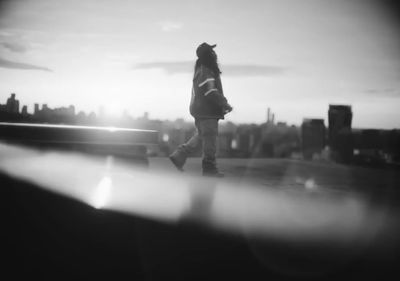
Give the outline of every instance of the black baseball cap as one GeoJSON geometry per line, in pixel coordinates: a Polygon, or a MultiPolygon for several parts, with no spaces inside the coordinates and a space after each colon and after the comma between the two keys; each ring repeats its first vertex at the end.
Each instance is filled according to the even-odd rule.
{"type": "Polygon", "coordinates": [[[205,42],[204,42],[198,46],[196,50],[196,53],[197,57],[200,57],[205,53],[211,50],[217,46],[216,44],[212,45],[209,44],[205,42]]]}

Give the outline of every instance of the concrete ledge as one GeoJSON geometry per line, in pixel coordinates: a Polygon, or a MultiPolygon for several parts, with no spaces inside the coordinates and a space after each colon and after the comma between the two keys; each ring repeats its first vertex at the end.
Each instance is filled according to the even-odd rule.
{"type": "Polygon", "coordinates": [[[0,140],[12,144],[17,144],[46,150],[51,149],[59,150],[76,151],[99,155],[110,155],[137,160],[148,163],[146,147],[153,145],[158,145],[158,131],[113,127],[81,126],[67,125],[41,124],[0,122],[0,140]]]}
{"type": "Polygon", "coordinates": [[[0,138],[9,141],[40,143],[57,143],[61,144],[66,143],[112,145],[133,145],[158,144],[158,132],[153,130],[143,130],[126,128],[110,127],[81,126],[67,125],[41,124],[19,123],[10,123],[0,122],[0,138]]]}

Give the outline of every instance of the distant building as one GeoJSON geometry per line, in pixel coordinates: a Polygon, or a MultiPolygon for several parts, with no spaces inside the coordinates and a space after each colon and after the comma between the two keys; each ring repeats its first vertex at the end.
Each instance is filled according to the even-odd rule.
{"type": "Polygon", "coordinates": [[[326,128],[323,119],[314,119],[304,118],[301,127],[301,136],[302,150],[304,159],[312,159],[314,154],[321,154],[325,146],[326,132],[326,128]]]}
{"type": "Polygon", "coordinates": [[[0,121],[7,122],[20,122],[24,121],[24,118],[28,119],[28,118],[27,110],[26,105],[23,110],[23,115],[20,111],[20,107],[19,100],[16,99],[16,97],[15,93],[12,93],[8,99],[7,99],[5,104],[0,104],[0,121]]]}
{"type": "Polygon", "coordinates": [[[261,138],[260,143],[258,147],[257,155],[263,157],[289,157],[293,153],[299,151],[300,142],[299,129],[295,126],[289,126],[284,122],[278,122],[275,124],[271,122],[260,125],[261,134],[261,138]]]}
{"type": "Polygon", "coordinates": [[[350,162],[353,155],[352,128],[352,111],[351,106],[347,105],[329,105],[328,117],[329,129],[329,145],[333,154],[333,156],[337,161],[346,163],[350,162]]]}
{"type": "Polygon", "coordinates": [[[33,120],[36,122],[42,122],[60,124],[74,124],[76,120],[75,119],[76,115],[75,114],[75,108],[72,104],[68,107],[61,107],[53,109],[49,108],[47,104],[43,104],[41,109],[39,108],[39,104],[35,103],[34,106],[33,120]]]}
{"type": "Polygon", "coordinates": [[[39,105],[40,104],[36,103],[34,105],[34,115],[35,115],[39,114],[39,105]]]}
{"type": "Polygon", "coordinates": [[[19,100],[18,100],[14,97],[16,96],[15,93],[12,93],[10,98],[7,99],[7,101],[5,111],[9,113],[11,113],[18,114],[19,112],[19,100]]]}
{"type": "Polygon", "coordinates": [[[398,163],[400,162],[400,130],[365,129],[352,129],[353,148],[354,148],[353,162],[361,164],[371,164],[398,163]]]}
{"type": "Polygon", "coordinates": [[[274,124],[275,120],[275,114],[273,113],[272,112],[270,108],[268,106],[267,113],[267,124],[274,124]]]}
{"type": "Polygon", "coordinates": [[[29,115],[27,110],[27,106],[25,104],[22,108],[22,109],[21,113],[23,117],[28,117],[29,115]]]}
{"type": "Polygon", "coordinates": [[[74,106],[71,105],[70,107],[64,107],[56,108],[52,110],[52,115],[56,116],[54,117],[59,117],[63,118],[68,117],[73,117],[75,114],[75,110],[74,106]]]}
{"type": "Polygon", "coordinates": [[[226,152],[230,152],[233,156],[240,157],[244,157],[257,156],[261,139],[261,127],[257,125],[253,124],[247,125],[243,124],[238,126],[234,135],[229,133],[221,134],[220,137],[221,138],[220,143],[226,152]]]}
{"type": "Polygon", "coordinates": [[[95,112],[91,111],[93,112],[90,112],[88,116],[88,120],[89,124],[94,125],[95,125],[97,120],[97,116],[95,112]]]}

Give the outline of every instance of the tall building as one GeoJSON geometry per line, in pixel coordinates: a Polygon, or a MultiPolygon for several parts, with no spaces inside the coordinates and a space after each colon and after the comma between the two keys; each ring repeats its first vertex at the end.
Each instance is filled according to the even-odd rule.
{"type": "Polygon", "coordinates": [[[27,106],[25,104],[22,108],[21,114],[25,117],[27,117],[29,115],[27,110],[27,106]]]}
{"type": "Polygon", "coordinates": [[[353,155],[353,151],[352,136],[351,132],[352,128],[352,110],[350,105],[329,105],[328,117],[329,129],[329,145],[335,156],[337,161],[344,162],[350,162],[353,155]]]}
{"type": "MultiPolygon", "coordinates": [[[[352,111],[351,106],[347,105],[329,105],[328,117],[329,123],[329,140],[334,142],[336,136],[341,132],[347,131],[351,131],[352,117],[352,111]]],[[[334,143],[330,144],[334,146],[334,143]]]]}
{"type": "Polygon", "coordinates": [[[36,116],[39,112],[39,105],[40,104],[36,103],[34,105],[34,115],[36,116]]]}
{"type": "Polygon", "coordinates": [[[7,99],[6,108],[6,112],[11,113],[13,113],[18,114],[19,112],[19,100],[18,100],[14,97],[16,96],[15,93],[12,93],[10,98],[7,99]]]}
{"type": "Polygon", "coordinates": [[[311,159],[314,153],[320,154],[324,148],[325,144],[325,136],[326,128],[323,119],[307,119],[303,119],[301,127],[301,137],[303,157],[306,159],[311,159]]]}
{"type": "Polygon", "coordinates": [[[75,116],[75,106],[74,105],[70,105],[68,108],[68,114],[71,116],[75,116]]]}
{"type": "Polygon", "coordinates": [[[275,114],[273,113],[272,112],[270,108],[268,106],[267,111],[267,124],[274,124],[275,118],[275,114]]]}

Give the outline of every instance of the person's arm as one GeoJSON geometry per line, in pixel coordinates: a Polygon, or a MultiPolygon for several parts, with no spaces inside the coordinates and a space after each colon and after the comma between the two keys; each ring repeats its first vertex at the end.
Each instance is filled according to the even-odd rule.
{"type": "Polygon", "coordinates": [[[200,77],[198,86],[201,91],[206,99],[207,99],[213,103],[216,104],[222,108],[224,112],[229,113],[232,109],[232,108],[227,101],[227,100],[221,91],[222,90],[219,90],[217,86],[217,82],[215,76],[212,72],[212,71],[206,68],[204,68],[200,77]]]}

